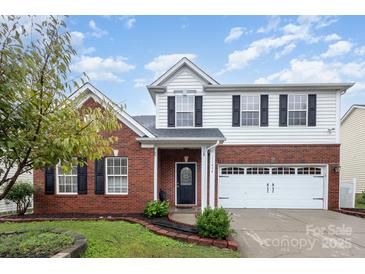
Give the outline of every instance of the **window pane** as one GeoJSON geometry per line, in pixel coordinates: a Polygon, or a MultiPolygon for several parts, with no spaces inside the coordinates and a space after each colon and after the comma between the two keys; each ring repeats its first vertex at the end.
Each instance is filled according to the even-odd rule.
{"type": "Polygon", "coordinates": [[[259,96],[257,95],[244,95],[240,97],[242,98],[241,99],[242,111],[248,111],[246,110],[254,111],[258,111],[259,109],[259,96]]]}
{"type": "Polygon", "coordinates": [[[259,112],[242,112],[242,120],[241,124],[244,126],[250,126],[259,125],[259,112]]]}
{"type": "Polygon", "coordinates": [[[113,166],[113,158],[107,158],[107,164],[108,168],[109,166],[113,166]]]}
{"type": "Polygon", "coordinates": [[[121,159],[119,158],[114,158],[114,166],[120,166],[121,164],[121,159]]]}
{"type": "Polygon", "coordinates": [[[193,112],[179,112],[181,113],[177,113],[177,126],[180,127],[184,127],[193,126],[193,112]]]}
{"type": "Polygon", "coordinates": [[[114,174],[116,175],[120,175],[121,173],[121,167],[120,166],[116,166],[115,168],[114,166],[114,174]]]}

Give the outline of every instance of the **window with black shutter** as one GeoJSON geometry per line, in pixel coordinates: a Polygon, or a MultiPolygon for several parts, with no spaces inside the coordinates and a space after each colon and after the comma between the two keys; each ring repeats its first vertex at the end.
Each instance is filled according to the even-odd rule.
{"type": "Polygon", "coordinates": [[[316,94],[309,94],[308,97],[308,126],[316,126],[316,94]]]}
{"type": "Polygon", "coordinates": [[[195,127],[202,127],[202,123],[203,107],[203,97],[201,96],[195,96],[195,127]]]}
{"type": "Polygon", "coordinates": [[[104,158],[103,158],[99,160],[95,160],[95,194],[99,195],[103,195],[105,192],[105,178],[104,180],[105,175],[104,162],[104,158]]]}
{"type": "Polygon", "coordinates": [[[260,125],[263,126],[268,126],[268,116],[269,108],[268,95],[261,95],[260,110],[260,125]]]}
{"type": "Polygon", "coordinates": [[[283,127],[287,126],[287,107],[288,95],[280,95],[279,100],[280,100],[279,105],[279,126],[283,127]]]}
{"type": "Polygon", "coordinates": [[[168,127],[175,127],[175,96],[168,96],[168,127]]]}
{"type": "Polygon", "coordinates": [[[233,95],[232,98],[232,126],[235,127],[240,127],[240,95],[233,95]]]}
{"type": "Polygon", "coordinates": [[[46,167],[45,170],[45,194],[49,195],[54,194],[55,190],[55,168],[53,167],[46,167]]]}
{"type": "Polygon", "coordinates": [[[82,167],[79,163],[77,171],[78,181],[77,179],[78,185],[78,194],[87,194],[87,160],[85,159],[80,159],[85,163],[82,167]]]}

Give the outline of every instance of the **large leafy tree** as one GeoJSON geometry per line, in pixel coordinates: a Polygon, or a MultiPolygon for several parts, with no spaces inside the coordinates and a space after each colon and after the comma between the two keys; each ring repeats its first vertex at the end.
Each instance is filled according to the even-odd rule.
{"type": "Polygon", "coordinates": [[[78,108],[78,101],[69,99],[67,95],[77,84],[74,80],[70,80],[70,71],[69,67],[72,56],[77,55],[71,44],[71,38],[63,18],[50,16],[36,23],[33,17],[23,17],[10,16],[1,18],[0,37],[0,200],[5,197],[20,175],[32,169],[42,168],[46,166],[54,165],[60,161],[66,168],[73,164],[83,164],[81,158],[96,159],[111,151],[110,146],[117,138],[103,136],[104,133],[116,130],[119,126],[111,107],[106,105],[103,109],[78,108]]]}

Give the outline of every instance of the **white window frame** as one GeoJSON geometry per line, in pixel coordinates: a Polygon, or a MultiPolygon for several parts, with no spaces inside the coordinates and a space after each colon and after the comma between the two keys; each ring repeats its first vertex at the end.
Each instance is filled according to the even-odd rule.
{"type": "Polygon", "coordinates": [[[112,156],[108,157],[105,157],[104,162],[105,160],[105,193],[108,195],[128,195],[129,189],[129,168],[129,164],[128,157],[122,156],[112,156]],[[109,176],[114,176],[126,177],[127,179],[127,191],[125,192],[117,192],[119,193],[113,192],[109,192],[108,189],[108,176],[109,178],[108,171],[108,159],[110,159],[111,158],[115,158],[126,159],[127,163],[127,171],[126,175],[120,174],[113,174],[109,176]]]}
{"type": "Polygon", "coordinates": [[[178,128],[191,128],[195,127],[195,91],[176,91],[175,94],[175,127],[178,128]],[[177,121],[177,113],[191,113],[189,112],[178,112],[177,109],[177,100],[178,96],[190,96],[193,98],[192,103],[192,105],[193,121],[191,126],[178,126],[177,121]]]}
{"type": "Polygon", "coordinates": [[[260,127],[261,111],[261,98],[260,94],[242,94],[240,97],[240,126],[243,127],[260,127]],[[244,96],[253,96],[258,97],[258,102],[259,102],[258,106],[258,110],[243,110],[243,105],[242,101],[244,96]],[[243,125],[242,123],[243,119],[242,114],[244,112],[258,112],[258,124],[256,125],[243,125]]]}
{"type": "Polygon", "coordinates": [[[308,123],[308,94],[288,94],[287,111],[287,125],[291,127],[307,127],[308,123]],[[302,112],[305,111],[305,125],[290,125],[289,122],[289,112],[302,112]],[[290,96],[304,96],[306,99],[306,108],[304,109],[292,109],[292,110],[289,108],[290,104],[290,96]]]}
{"type": "Polygon", "coordinates": [[[59,174],[58,170],[60,166],[62,169],[60,161],[55,167],[56,185],[56,194],[61,195],[78,195],[77,187],[78,185],[78,172],[76,172],[76,175],[68,174],[59,174]],[[76,192],[60,192],[59,189],[59,184],[60,184],[59,180],[59,176],[68,177],[76,177],[76,192]]]}

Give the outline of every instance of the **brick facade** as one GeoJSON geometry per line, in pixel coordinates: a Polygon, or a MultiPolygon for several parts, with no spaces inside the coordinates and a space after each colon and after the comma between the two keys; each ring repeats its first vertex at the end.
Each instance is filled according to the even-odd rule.
{"type": "MultiPolygon", "coordinates": [[[[153,200],[153,149],[147,148],[141,148],[140,143],[135,139],[139,136],[128,127],[122,124],[122,128],[111,135],[118,136],[118,141],[112,147],[119,150],[119,156],[124,156],[128,157],[128,195],[95,195],[95,189],[94,170],[95,166],[94,161],[88,161],[88,191],[86,195],[45,195],[44,184],[45,175],[43,170],[34,170],[34,185],[41,190],[34,195],[34,212],[38,214],[76,213],[109,214],[134,213],[138,213],[142,212],[147,202],[153,200]]],[[[88,99],[84,105],[91,107],[98,106],[93,99],[88,99]]]]}
{"type": "Polygon", "coordinates": [[[196,162],[196,187],[197,191],[196,195],[197,199],[197,206],[200,207],[201,195],[201,149],[160,149],[158,157],[159,157],[158,183],[158,190],[162,189],[167,194],[167,198],[172,206],[175,206],[176,203],[175,198],[176,176],[176,162],[184,162],[184,156],[188,156],[188,162],[196,162]]]}
{"type": "MultiPolygon", "coordinates": [[[[332,144],[328,145],[323,144],[319,145],[221,145],[216,148],[216,167],[220,164],[303,164],[328,164],[328,209],[338,209],[339,201],[339,174],[333,170],[334,168],[339,165],[340,153],[340,145],[332,144]]],[[[217,204],[218,191],[217,190],[215,199],[217,204]]],[[[216,190],[218,183],[218,178],[216,175],[216,190]]],[[[216,169],[216,174],[218,174],[218,169],[216,169]]]]}
{"type": "MultiPolygon", "coordinates": [[[[105,214],[142,213],[147,202],[153,200],[153,164],[154,152],[153,148],[141,148],[140,144],[136,139],[138,135],[133,130],[122,124],[122,128],[110,135],[118,136],[118,141],[112,147],[119,150],[119,156],[128,157],[128,195],[95,195],[94,161],[88,161],[88,191],[86,195],[46,195],[44,189],[45,174],[43,170],[34,170],[34,185],[41,190],[34,195],[34,213],[41,214],[74,213],[105,214]]],[[[339,174],[334,171],[335,167],[339,165],[339,145],[332,144],[328,145],[221,145],[216,148],[216,195],[215,200],[217,205],[218,189],[218,164],[263,164],[267,165],[274,164],[328,164],[328,209],[337,209],[339,200],[339,174]]],[[[188,162],[196,162],[196,187],[197,207],[201,207],[201,149],[158,149],[158,190],[164,190],[171,205],[175,207],[176,171],[176,162],[185,162],[184,156],[188,156],[188,162]]],[[[83,106],[89,107],[101,107],[90,97],[83,106]]]]}

